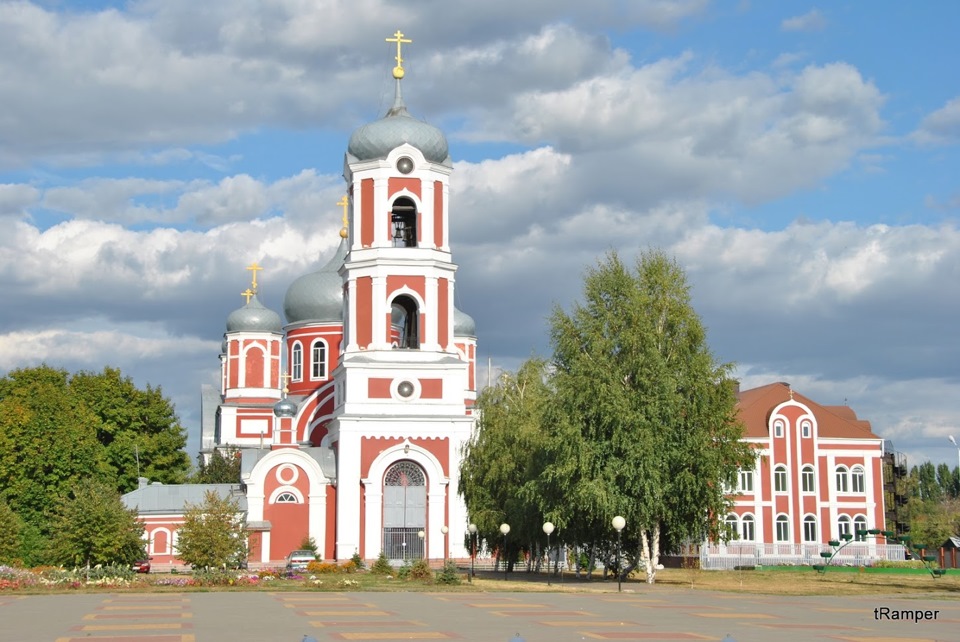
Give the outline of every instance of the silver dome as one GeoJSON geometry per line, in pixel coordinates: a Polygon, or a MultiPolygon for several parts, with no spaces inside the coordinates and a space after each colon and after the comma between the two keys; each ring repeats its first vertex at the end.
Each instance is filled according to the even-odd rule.
{"type": "Polygon", "coordinates": [[[281,319],[278,314],[264,307],[254,294],[247,304],[231,313],[227,318],[226,327],[226,332],[257,332],[280,333],[282,329],[281,319]]]}
{"type": "Polygon", "coordinates": [[[454,307],[454,337],[476,337],[476,325],[474,319],[469,315],[454,307]]]}
{"type": "Polygon", "coordinates": [[[302,276],[295,280],[287,290],[284,300],[284,314],[288,323],[315,322],[325,323],[342,321],[343,299],[343,283],[338,271],[343,264],[349,249],[348,240],[342,238],[340,244],[331,260],[319,270],[302,276]]]}
{"type": "Polygon", "coordinates": [[[352,133],[348,146],[348,153],[360,161],[385,158],[391,151],[404,143],[408,143],[420,151],[429,162],[442,163],[449,158],[448,143],[443,133],[437,128],[411,116],[402,100],[398,80],[395,103],[383,118],[362,126],[352,133]]]}
{"type": "Polygon", "coordinates": [[[283,398],[274,405],[273,410],[276,417],[295,417],[298,410],[298,405],[288,398],[283,398]]]}

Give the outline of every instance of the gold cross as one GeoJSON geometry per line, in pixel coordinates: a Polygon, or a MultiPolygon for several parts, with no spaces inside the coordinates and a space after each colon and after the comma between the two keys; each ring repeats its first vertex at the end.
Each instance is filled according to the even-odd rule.
{"type": "Polygon", "coordinates": [[[283,385],[282,392],[285,394],[289,393],[288,384],[292,376],[287,372],[280,376],[283,381],[283,385]]]}
{"type": "Polygon", "coordinates": [[[246,267],[246,269],[252,271],[252,287],[253,293],[257,293],[257,272],[264,269],[258,265],[256,261],[249,266],[246,267]]]}
{"type": "Polygon", "coordinates": [[[248,287],[245,291],[241,292],[241,296],[245,296],[246,298],[246,303],[249,304],[250,300],[255,294],[256,293],[249,288],[248,287]]]}
{"type": "Polygon", "coordinates": [[[392,38],[385,39],[386,42],[395,42],[397,45],[397,53],[396,58],[397,65],[393,70],[393,77],[398,80],[404,77],[404,70],[402,66],[401,43],[412,43],[412,40],[404,39],[404,34],[398,29],[392,38]]]}
{"type": "Polygon", "coordinates": [[[347,214],[349,203],[347,195],[343,195],[341,199],[337,203],[337,205],[343,207],[343,226],[345,229],[348,225],[348,214],[347,214]]]}

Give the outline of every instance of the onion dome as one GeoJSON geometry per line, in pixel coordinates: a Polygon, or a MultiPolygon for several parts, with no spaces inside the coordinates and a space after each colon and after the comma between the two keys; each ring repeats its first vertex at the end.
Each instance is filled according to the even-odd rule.
{"type": "Polygon", "coordinates": [[[273,407],[274,414],[279,418],[287,417],[292,418],[296,416],[298,409],[297,404],[285,397],[276,403],[273,407]]]}
{"type": "Polygon", "coordinates": [[[346,257],[349,247],[347,239],[343,236],[334,256],[320,270],[302,276],[295,280],[287,290],[284,300],[284,314],[288,323],[315,322],[321,323],[342,322],[343,304],[343,281],[338,272],[346,257]]]}
{"type": "Polygon", "coordinates": [[[227,333],[238,332],[257,332],[280,333],[282,329],[281,319],[278,314],[264,307],[254,293],[246,305],[230,314],[227,319],[226,328],[227,333]]]}
{"type": "Polygon", "coordinates": [[[469,315],[454,307],[454,336],[461,337],[476,337],[476,325],[474,319],[469,315]]]}
{"type": "Polygon", "coordinates": [[[411,116],[402,99],[399,79],[397,79],[395,102],[382,119],[362,126],[352,133],[348,146],[348,154],[360,160],[384,159],[394,148],[407,143],[418,149],[429,162],[442,163],[449,160],[448,142],[441,130],[411,116]]]}

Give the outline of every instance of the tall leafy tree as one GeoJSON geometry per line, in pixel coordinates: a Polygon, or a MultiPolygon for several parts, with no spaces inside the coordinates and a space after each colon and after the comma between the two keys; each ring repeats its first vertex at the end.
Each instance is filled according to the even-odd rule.
{"type": "Polygon", "coordinates": [[[546,361],[533,358],[524,363],[515,374],[503,373],[496,384],[483,390],[477,400],[478,416],[478,429],[466,446],[462,462],[459,491],[463,496],[471,519],[478,527],[479,539],[487,541],[491,548],[500,547],[503,538],[499,530],[501,523],[508,523],[511,528],[507,541],[510,551],[507,559],[512,561],[518,548],[529,548],[529,543],[542,538],[542,516],[537,495],[530,492],[532,483],[542,471],[545,445],[550,436],[544,422],[544,415],[552,397],[548,386],[546,361]]]}
{"type": "Polygon", "coordinates": [[[238,502],[234,499],[221,497],[217,492],[210,490],[205,493],[204,501],[200,504],[187,506],[184,516],[184,522],[178,532],[177,550],[179,558],[195,568],[214,567],[226,565],[233,565],[245,559],[247,536],[238,502]]]}
{"type": "Polygon", "coordinates": [[[545,512],[555,516],[560,525],[577,525],[585,533],[614,535],[610,523],[615,514],[625,517],[624,541],[644,563],[648,582],[654,582],[661,550],[668,550],[686,541],[718,535],[718,521],[729,505],[722,486],[733,483],[739,467],[752,463],[755,454],[741,439],[743,430],[736,414],[735,388],[728,365],[717,363],[707,346],[705,330],[691,304],[688,280],[679,265],[660,251],[643,253],[632,272],[614,252],[586,275],[582,300],[568,314],[558,307],[551,316],[555,395],[551,422],[556,432],[547,445],[549,461],[539,482],[545,512]]]}
{"type": "Polygon", "coordinates": [[[97,440],[99,419],[70,389],[66,371],[45,366],[15,370],[0,379],[0,497],[26,522],[45,534],[49,532],[50,522],[61,499],[67,497],[76,480],[91,479],[114,483],[114,476],[105,459],[103,449],[97,440]]]}
{"type": "Polygon", "coordinates": [[[194,477],[194,483],[206,484],[229,483],[240,483],[241,461],[239,450],[231,448],[221,450],[217,448],[211,456],[209,462],[205,461],[202,455],[198,459],[199,470],[194,477]]]}
{"type": "Polygon", "coordinates": [[[117,564],[130,564],[144,556],[143,525],[138,519],[136,510],[125,508],[116,489],[102,482],[87,479],[78,481],[71,497],[61,500],[56,521],[56,527],[51,550],[51,555],[55,563],[76,565],[117,564]]]}
{"type": "Polygon", "coordinates": [[[23,527],[22,521],[4,501],[0,500],[0,564],[9,564],[21,562],[22,533],[23,527]]]}
{"type": "Polygon", "coordinates": [[[191,465],[185,450],[187,438],[170,401],[163,396],[161,388],[148,385],[143,389],[138,388],[130,377],[124,377],[119,369],[107,367],[98,373],[82,371],[70,377],[70,388],[76,395],[100,420],[96,435],[105,450],[104,457],[116,475],[119,491],[126,492],[136,488],[138,475],[165,483],[183,483],[191,465]]]}

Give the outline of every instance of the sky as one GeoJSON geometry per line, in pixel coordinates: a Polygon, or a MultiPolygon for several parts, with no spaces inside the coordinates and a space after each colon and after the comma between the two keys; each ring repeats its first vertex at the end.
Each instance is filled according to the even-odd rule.
{"type": "Polygon", "coordinates": [[[261,301],[281,313],[284,291],[295,278],[324,264],[338,243],[344,153],[351,131],[381,116],[392,101],[395,46],[384,41],[398,29],[406,35],[404,97],[412,114],[445,130],[454,162],[450,209],[457,306],[477,320],[480,367],[513,370],[531,354],[550,355],[547,318],[556,305],[568,310],[580,295],[583,273],[613,249],[630,263],[642,250],[663,249],[685,269],[715,357],[734,364],[744,389],[782,380],[823,405],[848,404],[913,465],[928,461],[957,465],[958,452],[947,436],[960,437],[960,77],[959,3],[741,1],[731,0],[485,0],[185,0],[0,2],[0,373],[45,363],[72,371],[117,366],[140,385],[161,386],[189,433],[191,455],[199,448],[200,385],[218,383],[218,353],[228,314],[242,305],[251,262],[259,261],[261,301]]]}

